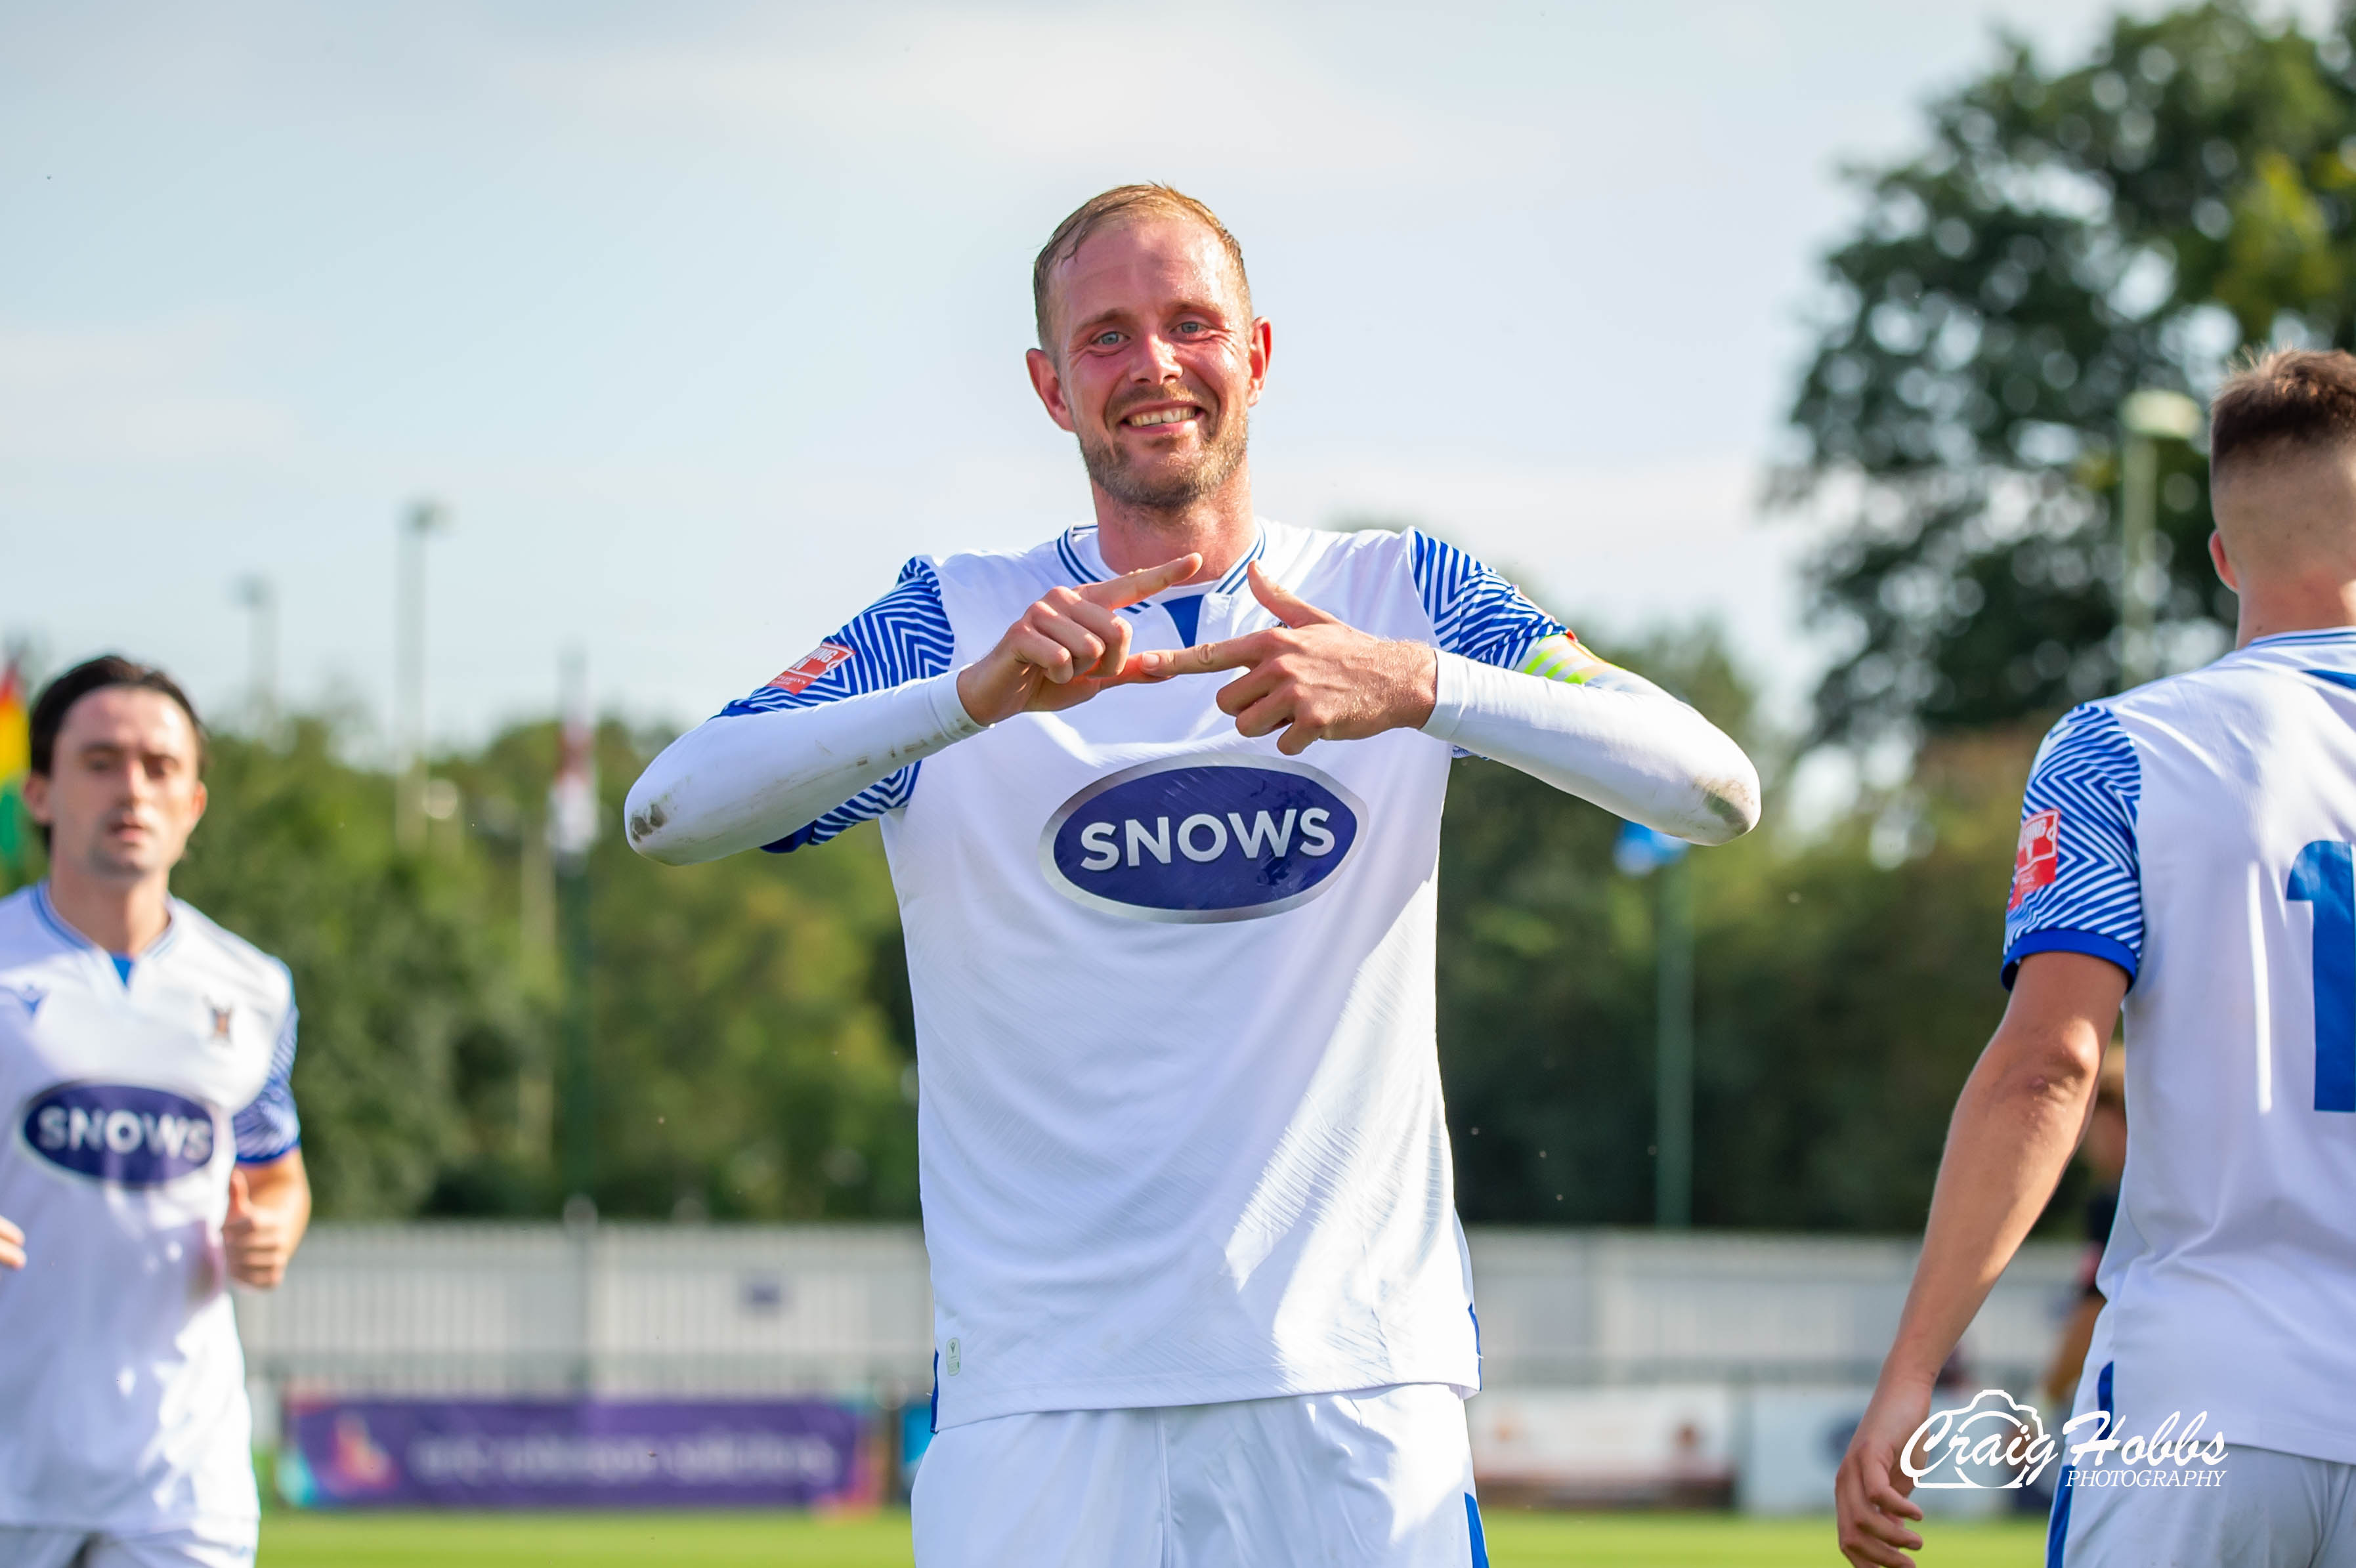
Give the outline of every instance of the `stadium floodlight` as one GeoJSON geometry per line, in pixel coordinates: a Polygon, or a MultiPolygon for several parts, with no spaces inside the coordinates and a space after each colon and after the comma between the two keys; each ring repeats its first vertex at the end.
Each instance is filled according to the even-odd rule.
{"type": "Polygon", "coordinates": [[[256,573],[240,578],[232,586],[232,600],[251,613],[249,635],[251,720],[257,735],[266,741],[275,741],[277,731],[277,603],[273,585],[268,577],[256,573]]]}
{"type": "Polygon", "coordinates": [[[2154,633],[2158,601],[2166,585],[2154,585],[2153,541],[2157,525],[2158,443],[2164,440],[2190,441],[2199,433],[2203,417],[2200,403],[2180,392],[2147,388],[2131,394],[2121,404],[2119,418],[2125,437],[2122,453],[2119,669],[2122,690],[2143,684],[2158,674],[2154,633]]]}
{"type": "Polygon", "coordinates": [[[428,537],[449,527],[449,509],[436,501],[420,498],[404,512],[398,532],[401,563],[396,581],[397,673],[395,829],[399,848],[412,853],[423,848],[425,836],[426,730],[425,617],[424,544],[428,537]]]}
{"type": "Polygon", "coordinates": [[[1691,1223],[1694,1067],[1693,927],[1686,842],[1635,822],[1624,822],[1614,848],[1614,864],[1622,873],[1642,878],[1660,870],[1656,901],[1656,1062],[1655,1222],[1662,1229],[1685,1229],[1691,1223]]]}

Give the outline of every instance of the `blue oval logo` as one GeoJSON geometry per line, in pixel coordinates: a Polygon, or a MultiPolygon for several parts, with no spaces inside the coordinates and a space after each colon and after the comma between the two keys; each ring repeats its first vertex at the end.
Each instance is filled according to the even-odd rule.
{"type": "Polygon", "coordinates": [[[132,1187],[158,1187],[204,1168],[213,1158],[216,1128],[210,1109],[201,1103],[168,1091],[142,1085],[84,1083],[59,1085],[32,1099],[21,1122],[22,1137],[34,1152],[61,1168],[95,1179],[132,1187]]]}
{"type": "Polygon", "coordinates": [[[1325,889],[1344,864],[1360,830],[1364,806],[1334,780],[1302,763],[1266,756],[1196,756],[1151,763],[1112,774],[1072,796],[1049,821],[1039,846],[1043,869],[1052,883],[1078,902],[1124,917],[1161,922],[1211,923],[1257,918],[1292,908],[1325,889]]]}

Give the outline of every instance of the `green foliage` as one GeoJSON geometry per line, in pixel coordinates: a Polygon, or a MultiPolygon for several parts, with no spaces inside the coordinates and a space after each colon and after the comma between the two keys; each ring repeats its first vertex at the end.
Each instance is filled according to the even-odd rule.
{"type": "MultiPolygon", "coordinates": [[[[444,759],[435,773],[460,784],[461,811],[431,826],[424,852],[404,855],[393,843],[391,780],[342,758],[329,723],[299,720],[278,743],[215,736],[209,812],[174,880],[174,892],[290,965],[302,1014],[294,1083],[319,1213],[334,1218],[554,1213],[562,1200],[565,969],[557,949],[542,804],[557,752],[552,723],[512,729],[475,756],[444,759]]],[[[914,1217],[916,1202],[909,1036],[895,904],[872,827],[811,855],[751,856],[683,870],[643,861],[610,835],[589,856],[591,1196],[613,1216],[914,1217]]],[[[597,741],[607,821],[618,821],[620,795],[666,735],[637,737],[608,723],[597,741]]]]}
{"type": "MultiPolygon", "coordinates": [[[[1695,1218],[1705,1226],[1903,1232],[1921,1225],[1953,1101],[2003,1008],[1996,965],[2019,789],[2035,736],[2017,731],[1933,746],[1915,780],[1929,849],[1886,869],[1871,857],[1867,816],[1798,848],[1762,834],[1690,858],[1697,930],[1695,1218]]],[[[1618,876],[1611,860],[1618,820],[1504,766],[1471,760],[1451,779],[1443,843],[1439,1007],[1441,1056],[1465,1221],[1503,1223],[1650,1223],[1654,1206],[1655,883],[1618,876]]],[[[1707,632],[1636,646],[1627,661],[1682,693],[1735,734],[1750,731],[1749,697],[1707,632]]]]}
{"type": "Polygon", "coordinates": [[[325,723],[298,722],[284,748],[217,737],[209,773],[210,807],[173,883],[178,895],[290,965],[301,1013],[296,1087],[305,1125],[305,1150],[321,1212],[344,1217],[401,1216],[415,1211],[447,1168],[497,1137],[501,1101],[514,1082],[513,1065],[538,1046],[537,1020],[512,981],[511,952],[479,917],[489,891],[484,867],[466,854],[410,859],[393,851],[390,781],[339,762],[325,723]]]}
{"type": "MultiPolygon", "coordinates": [[[[1856,173],[1867,204],[1859,228],[1826,259],[1834,296],[1792,411],[1802,450],[1780,482],[1782,499],[1847,512],[1847,527],[1813,567],[1816,611],[1858,633],[1855,652],[1828,673],[1816,696],[1819,735],[1857,740],[1909,721],[1933,732],[2005,722],[2111,689],[2116,680],[2119,558],[2109,499],[2118,484],[2118,406],[2140,387],[2205,392],[2239,344],[2356,345],[2356,98],[2347,18],[2320,38],[2220,3],[2144,19],[2122,16],[2085,62],[2050,71],[2023,43],[2008,42],[1995,69],[1930,107],[1929,147],[1910,161],[1856,173]]],[[[2206,564],[2205,464],[2197,452],[2163,443],[2159,532],[2170,575],[2158,612],[2162,650],[2180,665],[2221,650],[2233,607],[2206,564]]]]}
{"type": "MultiPolygon", "coordinates": [[[[566,1195],[562,1150],[585,1126],[595,1202],[609,1216],[741,1218],[912,1217],[916,1210],[911,1030],[896,910],[876,830],[866,827],[819,850],[674,869],[636,857],[611,833],[588,856],[590,1093],[565,1094],[568,978],[543,834],[555,727],[520,726],[434,771],[458,786],[460,806],[413,856],[394,847],[391,780],[343,759],[328,724],[305,720],[275,744],[217,738],[210,811],[175,883],[179,894],[291,965],[304,1014],[294,1083],[323,1215],[553,1214],[566,1195]]],[[[1920,1224],[1952,1099],[2002,1007],[1993,971],[1999,912],[2029,732],[1934,744],[1915,783],[1932,847],[1892,869],[1870,857],[1866,817],[1800,848],[1758,836],[1691,859],[1697,926],[1697,1220],[1708,1225],[1904,1231],[1920,1224]]],[[[1467,1221],[1646,1223],[1653,1204],[1655,885],[1612,870],[1617,820],[1501,765],[1467,761],[1451,782],[1441,868],[1439,991],[1441,1058],[1467,1221]]],[[[1704,627],[1605,646],[1687,698],[1772,762],[1745,686],[1716,633],[1704,627]]],[[[606,819],[662,737],[607,724],[597,737],[606,819]]]]}

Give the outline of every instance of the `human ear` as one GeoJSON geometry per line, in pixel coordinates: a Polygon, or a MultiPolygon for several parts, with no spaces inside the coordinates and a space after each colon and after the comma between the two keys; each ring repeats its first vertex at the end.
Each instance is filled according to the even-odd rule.
{"type": "Polygon", "coordinates": [[[2236,592],[2240,592],[2237,575],[2226,549],[2222,530],[2212,530],[2208,539],[2208,548],[2212,565],[2219,578],[2228,589],[2236,592]]]}
{"type": "Polygon", "coordinates": [[[1026,365],[1035,392],[1051,418],[1060,428],[1068,432],[1076,430],[1074,419],[1065,395],[1059,370],[1054,359],[1043,350],[1033,348],[1026,351],[1026,365]]]}

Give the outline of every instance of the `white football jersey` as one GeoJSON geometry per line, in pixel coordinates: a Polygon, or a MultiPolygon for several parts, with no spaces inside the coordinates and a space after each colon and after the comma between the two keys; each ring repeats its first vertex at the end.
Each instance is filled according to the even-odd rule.
{"type": "Polygon", "coordinates": [[[0,1524],[139,1532],[257,1517],[244,1372],[220,1243],[232,1163],[282,1158],[300,1136],[286,1081],[294,1052],[295,1010],[285,966],[177,901],[166,933],[134,962],[113,957],[61,922],[37,885],[0,900],[0,1104],[10,1117],[0,1156],[0,1212],[26,1232],[27,1266],[0,1273],[0,1524]]]}
{"type": "Polygon", "coordinates": [[[2233,1441],[2328,1460],[2356,1463],[2356,630],[2264,637],[2203,668],[2072,710],[2045,741],[2028,786],[2007,934],[2006,981],[2024,956],[2054,949],[2091,954],[2118,964],[2133,978],[2125,1007],[2128,1147],[2119,1208],[2096,1281],[2105,1298],[2079,1397],[2080,1410],[2113,1409],[2120,1435],[2151,1435],[2172,1412],[2233,1441]]]}
{"type": "MultiPolygon", "coordinates": [[[[880,815],[905,930],[919,1054],[921,1195],[937,1302],[937,1420],[944,1427],[1012,1413],[1190,1404],[1412,1383],[1478,1386],[1477,1342],[1434,1045],[1436,864],[1451,745],[1412,729],[1281,757],[1272,738],[1245,739],[1215,703],[1222,681],[1183,679],[1112,690],[1064,713],[1019,715],[905,769],[771,848],[794,849],[880,815]]],[[[1204,644],[1276,625],[1245,581],[1249,560],[1315,605],[1375,635],[1423,642],[1498,666],[1542,656],[1564,630],[1485,567],[1420,534],[1321,532],[1265,524],[1252,554],[1217,584],[1173,589],[1130,611],[1139,650],[1204,644]]],[[[1022,554],[974,554],[911,562],[895,591],[731,713],[828,701],[944,673],[980,658],[1033,601],[1110,576],[1087,527],[1022,554]]]]}

